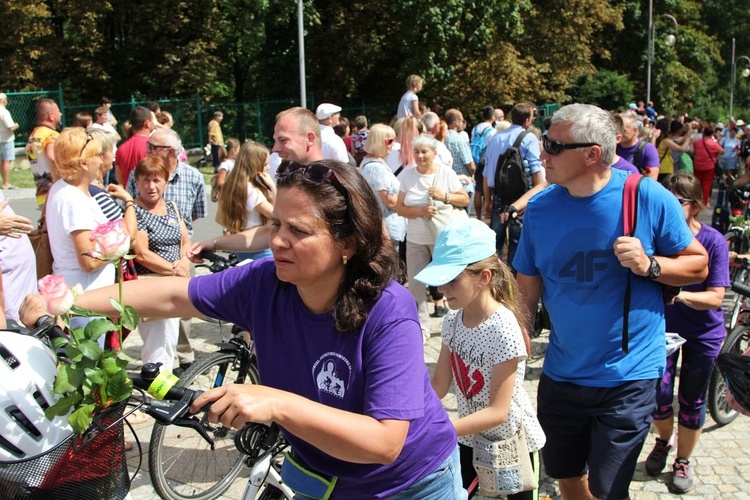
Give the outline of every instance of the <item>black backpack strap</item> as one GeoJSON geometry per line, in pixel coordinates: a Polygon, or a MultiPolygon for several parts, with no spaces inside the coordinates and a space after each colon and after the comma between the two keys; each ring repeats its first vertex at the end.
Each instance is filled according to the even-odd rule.
{"type": "Polygon", "coordinates": [[[514,143],[512,147],[515,148],[519,148],[523,139],[530,132],[526,131],[522,131],[519,135],[514,143]]]}
{"type": "Polygon", "coordinates": [[[645,141],[641,140],[638,144],[633,158],[633,164],[642,172],[643,169],[641,169],[640,162],[642,158],[642,153],[646,145],[645,141]]]}

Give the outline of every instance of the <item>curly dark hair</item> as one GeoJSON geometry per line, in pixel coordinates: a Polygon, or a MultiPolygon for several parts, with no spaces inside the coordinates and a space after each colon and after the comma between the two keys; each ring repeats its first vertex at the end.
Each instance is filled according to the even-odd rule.
{"type": "Polygon", "coordinates": [[[355,243],[355,253],[347,263],[343,279],[339,286],[332,313],[337,331],[352,332],[361,327],[385,287],[396,278],[398,271],[398,257],[384,227],[379,204],[372,190],[357,170],[338,161],[325,160],[314,163],[327,167],[333,171],[336,179],[331,182],[318,182],[306,179],[301,170],[278,176],[277,183],[279,189],[294,187],[302,189],[315,201],[312,209],[317,216],[324,220],[333,238],[338,242],[353,235],[355,243]]]}

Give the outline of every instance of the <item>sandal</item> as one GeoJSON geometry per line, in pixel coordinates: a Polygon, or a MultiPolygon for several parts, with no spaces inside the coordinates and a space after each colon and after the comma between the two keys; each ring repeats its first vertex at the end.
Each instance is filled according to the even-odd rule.
{"type": "Polygon", "coordinates": [[[135,411],[126,417],[127,422],[133,425],[137,425],[145,423],[148,419],[148,415],[143,412],[139,410],[135,410],[135,411]]]}

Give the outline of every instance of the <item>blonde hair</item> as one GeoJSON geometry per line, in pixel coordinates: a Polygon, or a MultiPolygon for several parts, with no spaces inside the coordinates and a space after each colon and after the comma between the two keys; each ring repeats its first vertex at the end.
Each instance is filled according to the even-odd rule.
{"type": "Polygon", "coordinates": [[[527,324],[527,319],[522,312],[521,303],[521,299],[516,280],[509,266],[499,260],[496,254],[467,266],[463,272],[477,277],[482,271],[488,270],[492,273],[488,287],[491,295],[493,299],[507,308],[513,313],[522,328],[527,324]]]}
{"type": "MultiPolygon", "coordinates": [[[[262,172],[270,153],[264,145],[253,141],[247,141],[241,146],[233,167],[219,193],[218,206],[216,221],[231,233],[238,233],[244,229],[247,222],[247,201],[248,183],[261,191],[269,202],[273,203],[269,188],[259,180],[258,174],[262,172]]],[[[261,220],[263,224],[267,223],[267,218],[261,214],[261,220]]]]}
{"type": "Polygon", "coordinates": [[[407,90],[415,91],[420,85],[423,85],[423,79],[419,75],[414,74],[407,76],[405,83],[407,90]]]}
{"type": "Polygon", "coordinates": [[[365,152],[379,158],[385,157],[387,153],[387,146],[385,142],[387,139],[396,138],[396,132],[388,125],[378,123],[370,126],[368,137],[364,146],[365,152]]]}
{"type": "Polygon", "coordinates": [[[101,154],[102,150],[101,144],[97,141],[81,127],[68,127],[61,132],[54,145],[54,153],[57,165],[62,178],[66,180],[75,180],[83,173],[79,162],[86,162],[90,159],[101,154]]]}

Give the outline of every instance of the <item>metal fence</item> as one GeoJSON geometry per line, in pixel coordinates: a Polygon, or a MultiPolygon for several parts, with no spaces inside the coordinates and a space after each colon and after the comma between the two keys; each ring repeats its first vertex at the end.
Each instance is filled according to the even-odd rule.
{"type": "MultiPolygon", "coordinates": [[[[222,127],[225,138],[252,139],[270,146],[272,141],[275,118],[279,112],[299,104],[299,100],[293,99],[239,103],[203,103],[199,94],[189,99],[171,99],[157,100],[162,110],[171,112],[174,120],[174,130],[179,133],[186,148],[203,147],[207,142],[207,125],[214,111],[221,110],[224,115],[222,127]]],[[[15,121],[19,123],[19,127],[15,132],[15,146],[24,146],[27,138],[36,125],[35,106],[38,99],[51,98],[57,102],[62,113],[62,127],[72,123],[77,113],[82,112],[94,115],[94,111],[100,104],[70,104],[66,103],[61,85],[57,90],[51,91],[21,92],[7,92],[8,100],[7,107],[15,121]]],[[[360,114],[367,116],[370,123],[389,122],[396,109],[396,105],[368,105],[363,102],[358,106],[351,106],[342,108],[342,115],[351,119],[360,114]]],[[[151,101],[140,101],[131,96],[130,102],[112,102],[111,111],[118,121],[118,130],[122,132],[122,127],[134,107],[146,104],[151,101]]],[[[312,110],[316,107],[314,96],[310,95],[307,100],[312,110]]]]}

